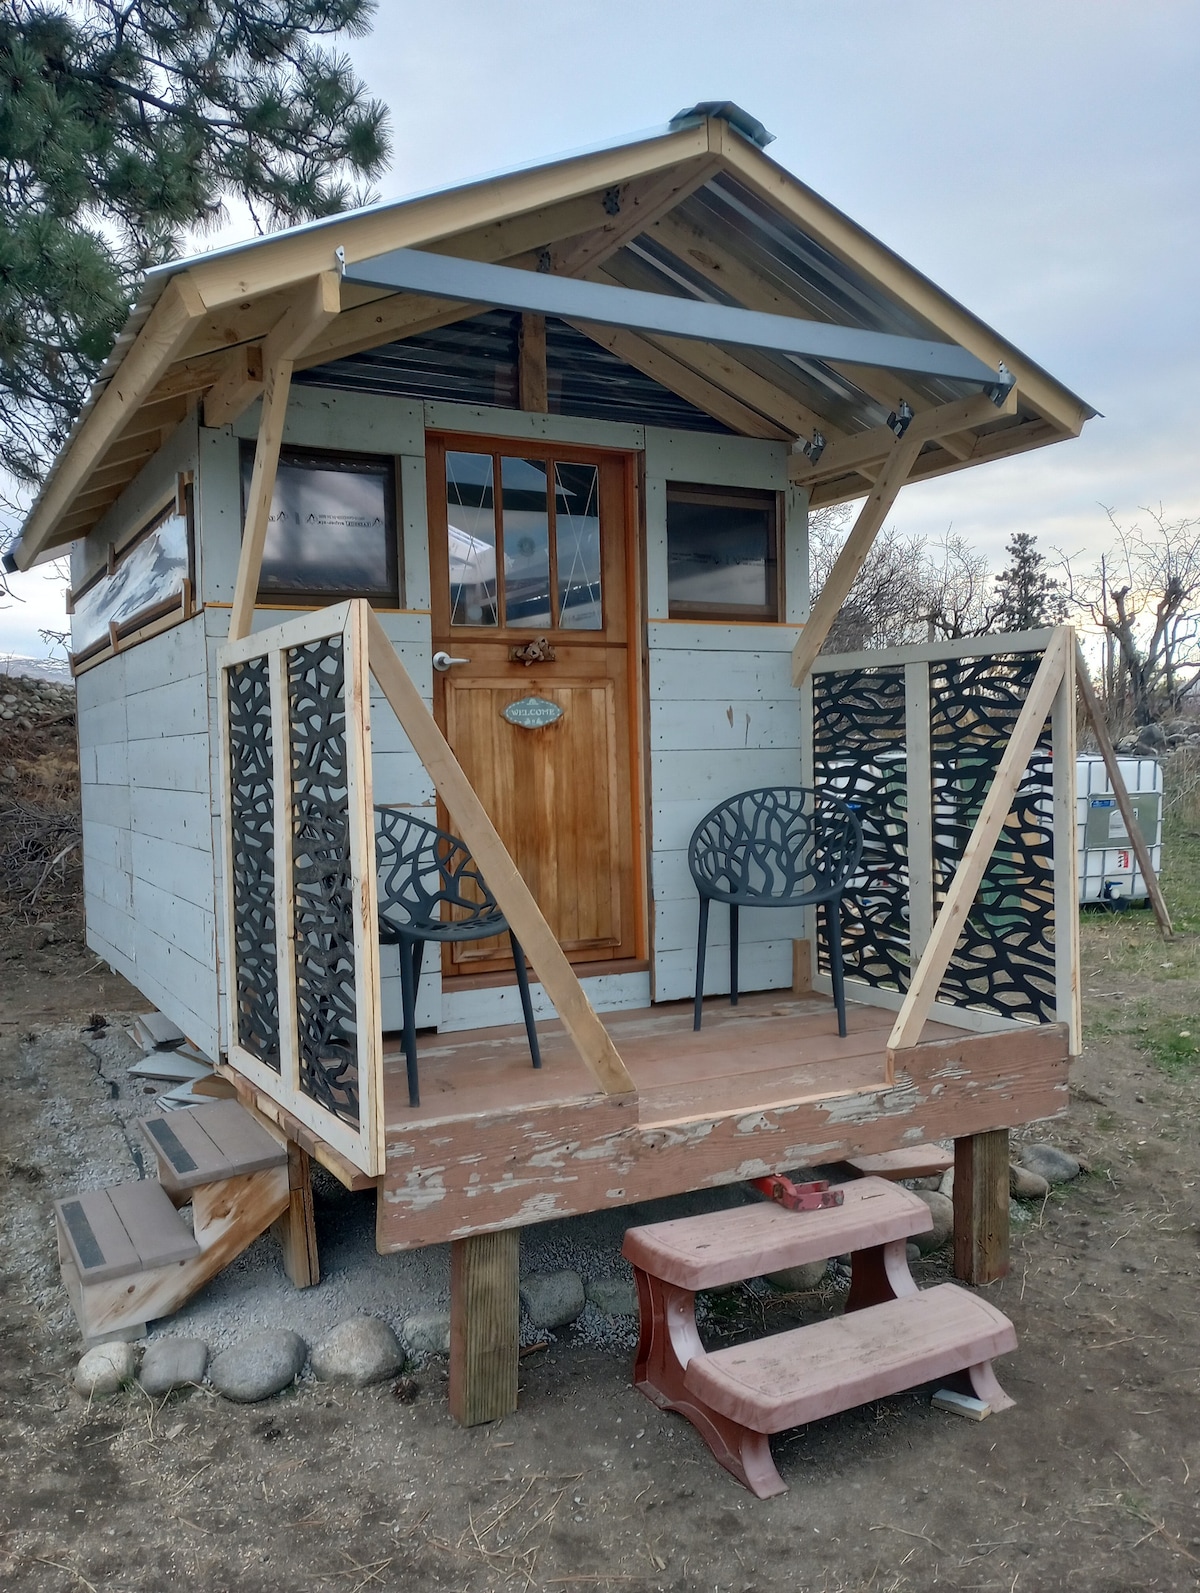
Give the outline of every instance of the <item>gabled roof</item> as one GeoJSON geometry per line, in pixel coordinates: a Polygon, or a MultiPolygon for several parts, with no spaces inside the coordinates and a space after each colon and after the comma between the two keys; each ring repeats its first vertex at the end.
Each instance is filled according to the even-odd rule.
{"type": "MultiPolygon", "coordinates": [[[[645,379],[644,386],[691,407],[705,425],[795,444],[791,473],[820,505],[867,492],[890,445],[889,415],[907,403],[927,440],[911,479],[920,479],[1074,436],[1095,411],[948,295],[763,153],[766,129],[735,106],[711,104],[684,111],[664,129],[450,188],[327,218],[154,270],[27,519],[15,556],[22,569],[89,531],[192,405],[204,398],[210,421],[228,418],[253,401],[262,340],[342,256],[350,266],[397,249],[416,249],[659,294],[957,346],[991,367],[1006,366],[1016,385],[999,408],[980,395],[978,384],[760,349],[576,323],[573,328],[645,379]]],[[[296,370],[323,384],[401,392],[406,359],[354,362],[366,351],[425,341],[437,330],[482,321],[481,306],[343,281],[338,314],[295,361],[296,370]]],[[[588,392],[575,354],[573,413],[587,412],[588,392]]],[[[607,369],[606,402],[612,403],[613,369],[607,369]]],[[[568,346],[566,325],[552,347],[568,346]]]]}

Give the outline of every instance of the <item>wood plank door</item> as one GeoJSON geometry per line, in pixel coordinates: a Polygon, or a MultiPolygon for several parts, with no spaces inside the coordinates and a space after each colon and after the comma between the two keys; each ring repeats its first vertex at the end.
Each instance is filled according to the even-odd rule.
{"type": "MultiPolygon", "coordinates": [[[[575,965],[606,964],[644,955],[640,835],[630,645],[632,459],[625,455],[454,436],[430,436],[427,449],[434,651],[457,661],[435,671],[435,715],[562,946],[575,965]]],[[[444,947],[443,976],[500,973],[512,968],[506,941],[494,939],[444,947]]]]}

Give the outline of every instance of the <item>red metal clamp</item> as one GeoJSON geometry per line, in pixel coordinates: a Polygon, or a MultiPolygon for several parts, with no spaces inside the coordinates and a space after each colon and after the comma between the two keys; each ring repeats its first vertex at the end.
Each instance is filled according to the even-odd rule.
{"type": "Polygon", "coordinates": [[[843,1205],[844,1195],[841,1189],[831,1189],[827,1180],[816,1180],[797,1185],[783,1175],[771,1175],[751,1181],[751,1187],[769,1199],[792,1211],[808,1211],[835,1208],[843,1205]]]}

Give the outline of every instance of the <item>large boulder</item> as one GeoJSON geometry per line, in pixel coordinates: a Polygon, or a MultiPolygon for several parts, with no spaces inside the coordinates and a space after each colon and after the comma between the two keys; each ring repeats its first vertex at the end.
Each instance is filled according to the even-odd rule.
{"type": "Polygon", "coordinates": [[[1050,1191],[1050,1185],[1046,1178],[1032,1169],[1018,1164],[1010,1167],[1010,1195],[1018,1200],[1044,1200],[1050,1191]]]}
{"type": "Polygon", "coordinates": [[[1080,1175],[1081,1165],[1077,1158],[1053,1145],[1043,1143],[1025,1145],[1020,1152],[1020,1165],[1039,1175],[1050,1184],[1067,1183],[1080,1175]]]}
{"type": "Polygon", "coordinates": [[[392,1327],[375,1317],[358,1316],[339,1323],[311,1352],[311,1371],[321,1381],[345,1383],[355,1387],[365,1387],[390,1377],[402,1370],[406,1359],[404,1350],[392,1327]]]}
{"type": "Polygon", "coordinates": [[[410,1352],[415,1355],[447,1354],[450,1347],[450,1315],[448,1311],[430,1311],[411,1315],[405,1319],[402,1329],[402,1336],[410,1352]]]}
{"type": "Polygon", "coordinates": [[[290,1330],[276,1329],[254,1333],[216,1356],[209,1367],[209,1380],[221,1395],[236,1402],[251,1403],[266,1399],[288,1387],[303,1369],[307,1355],[307,1345],[300,1335],[290,1330]]]}
{"type": "Polygon", "coordinates": [[[78,1362],[74,1375],[74,1386],[78,1392],[88,1398],[110,1396],[133,1381],[137,1363],[134,1345],[122,1341],[95,1346],[87,1351],[78,1362]]]}
{"type": "Polygon", "coordinates": [[[640,1314],[636,1286],[632,1278],[621,1276],[607,1276],[587,1282],[585,1293],[588,1301],[600,1314],[610,1317],[632,1317],[640,1314]]]}
{"type": "Polygon", "coordinates": [[[585,1301],[584,1285],[579,1274],[571,1270],[526,1274],[520,1281],[521,1301],[530,1320],[535,1327],[552,1329],[568,1325],[576,1320],[584,1309],[585,1301]]]}
{"type": "Polygon", "coordinates": [[[774,1271],[765,1275],[766,1281],[779,1290],[789,1293],[803,1293],[812,1291],[820,1287],[828,1272],[828,1260],[820,1260],[774,1271]]]}
{"type": "Polygon", "coordinates": [[[138,1380],[143,1390],[152,1397],[161,1398],[177,1390],[198,1385],[203,1382],[208,1358],[208,1347],[203,1339],[189,1337],[157,1339],[147,1348],[139,1373],[138,1380]]]}
{"type": "Polygon", "coordinates": [[[924,1255],[943,1247],[952,1240],[954,1212],[953,1199],[937,1191],[918,1190],[912,1192],[929,1207],[933,1222],[932,1229],[913,1235],[913,1240],[924,1255]]]}

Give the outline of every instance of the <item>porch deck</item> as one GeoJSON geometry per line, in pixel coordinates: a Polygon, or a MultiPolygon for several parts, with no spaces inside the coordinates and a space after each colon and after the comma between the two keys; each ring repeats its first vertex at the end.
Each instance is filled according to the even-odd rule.
{"type": "MultiPolygon", "coordinates": [[[[829,997],[777,991],[742,995],[736,1008],[723,996],[705,1000],[703,1030],[694,1032],[691,1001],[600,1014],[637,1088],[637,1123],[645,1127],[857,1092],[887,1083],[886,1048],[895,1013],[849,1002],[846,1038],[838,1037],[836,1014],[829,997]]],[[[409,1106],[403,1054],[397,1037],[384,1042],[384,1105],[389,1134],[491,1114],[552,1106],[585,1105],[597,1098],[597,1086],[560,1021],[538,1023],[543,1066],[533,1070],[523,1024],[418,1037],[421,1106],[409,1106]]],[[[949,1040],[968,1031],[930,1021],[924,1038],[949,1040]]]]}
{"type": "Polygon", "coordinates": [[[532,1069],[523,1025],[421,1037],[419,1042],[422,1106],[410,1108],[400,1048],[385,1044],[386,1159],[379,1189],[377,1244],[383,1252],[613,1207],[933,1139],[985,1132],[1058,1114],[1067,1107],[1067,1030],[1062,1025],[1029,1025],[985,1034],[930,1021],[919,1044],[899,1052],[889,1080],[887,1044],[895,1013],[851,1002],[844,1040],[829,998],[780,992],[745,996],[735,1010],[722,997],[706,1002],[704,1029],[692,1032],[690,1002],[605,1014],[602,1019],[635,1083],[635,1093],[600,1093],[561,1023],[539,1023],[544,1068],[532,1069]]]}

